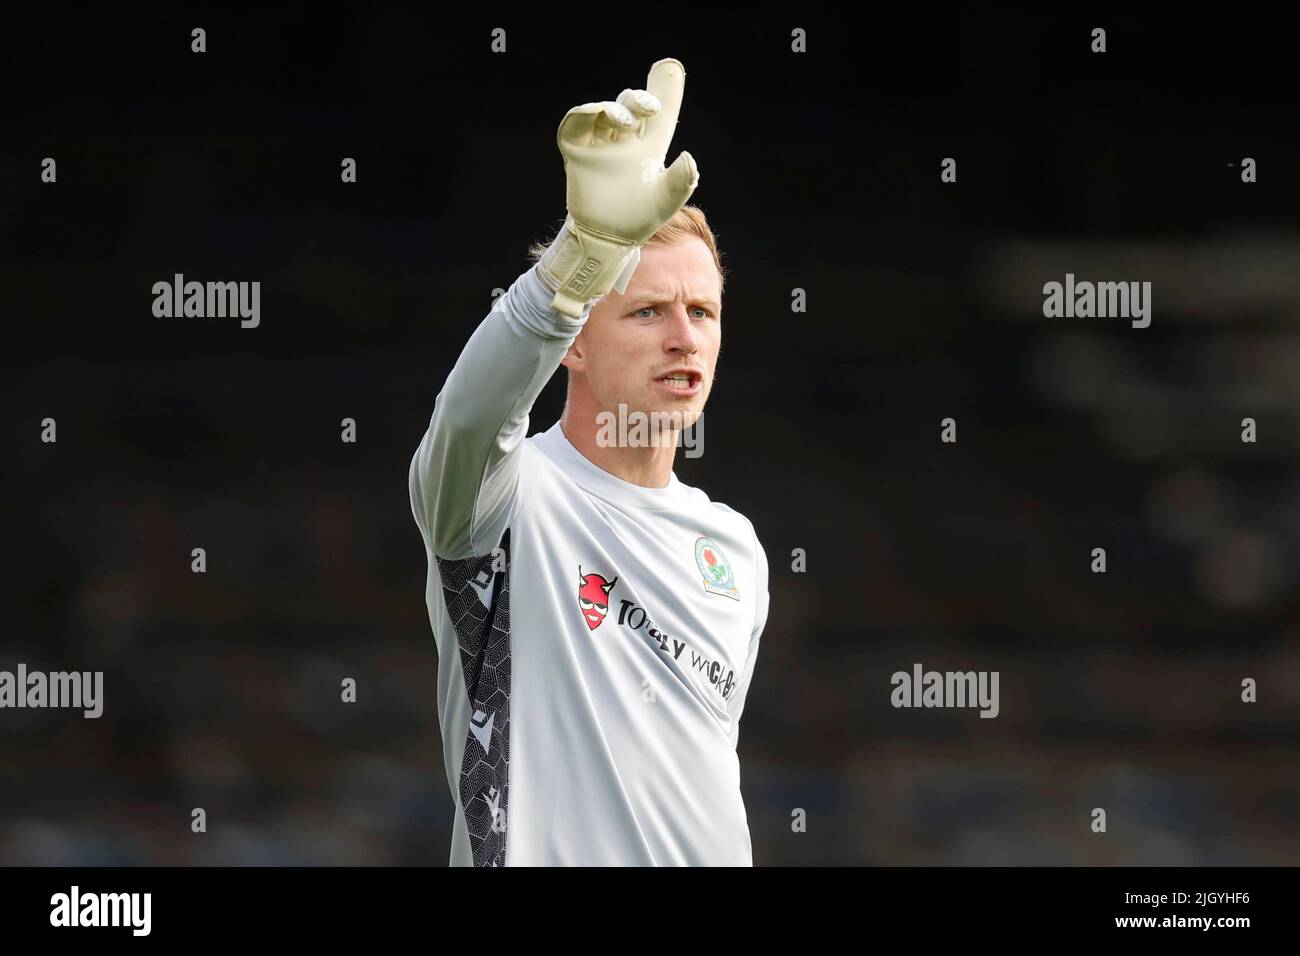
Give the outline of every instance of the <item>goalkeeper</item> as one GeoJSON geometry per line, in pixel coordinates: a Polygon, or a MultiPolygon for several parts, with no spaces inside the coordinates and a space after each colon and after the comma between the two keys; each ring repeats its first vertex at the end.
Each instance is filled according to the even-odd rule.
{"type": "Polygon", "coordinates": [[[697,421],[710,394],[720,345],[723,274],[715,240],[702,212],[686,204],[700,178],[689,152],[664,166],[679,114],[686,74],[681,62],[667,58],[652,65],[645,88],[569,110],[557,135],[567,180],[567,217],[558,235],[498,300],[470,338],[437,397],[431,420],[411,462],[408,489],[428,560],[426,600],[438,651],[438,701],[445,768],[455,804],[452,865],[750,865],[753,861],[735,744],[768,608],[767,560],[748,519],[675,478],[673,464],[680,431],[697,421]],[[530,406],[561,364],[567,368],[566,404],[560,422],[528,439],[530,406]]]}

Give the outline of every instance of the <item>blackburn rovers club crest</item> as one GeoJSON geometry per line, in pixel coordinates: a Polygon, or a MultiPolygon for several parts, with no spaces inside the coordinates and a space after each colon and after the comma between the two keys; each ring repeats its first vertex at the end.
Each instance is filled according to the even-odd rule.
{"type": "Polygon", "coordinates": [[[739,594],[736,587],[733,568],[715,541],[706,537],[701,537],[695,543],[695,554],[697,565],[703,577],[703,586],[708,592],[739,600],[739,594]]]}

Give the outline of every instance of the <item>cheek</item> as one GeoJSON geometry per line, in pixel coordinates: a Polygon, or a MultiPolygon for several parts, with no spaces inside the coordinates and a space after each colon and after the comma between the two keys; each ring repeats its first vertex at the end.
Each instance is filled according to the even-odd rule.
{"type": "Polygon", "coordinates": [[[594,386],[598,391],[621,392],[644,381],[646,371],[654,362],[654,344],[631,334],[608,336],[594,343],[593,355],[594,361],[589,362],[589,373],[594,386]]]}
{"type": "Polygon", "coordinates": [[[714,334],[707,339],[707,344],[702,348],[704,361],[711,374],[715,368],[720,351],[721,337],[719,332],[714,334]]]}

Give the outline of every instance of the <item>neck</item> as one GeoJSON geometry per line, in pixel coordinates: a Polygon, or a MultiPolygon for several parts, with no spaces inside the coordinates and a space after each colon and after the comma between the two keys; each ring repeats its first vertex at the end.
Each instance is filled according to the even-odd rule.
{"type": "MultiPolygon", "coordinates": [[[[679,436],[676,430],[667,430],[660,433],[657,441],[646,431],[646,446],[629,447],[619,443],[617,412],[610,412],[614,417],[614,428],[601,428],[598,410],[583,407],[571,400],[566,404],[561,422],[562,431],[573,446],[588,460],[603,470],[629,483],[650,488],[662,488],[667,486],[671,475],[679,436]],[[597,439],[610,434],[616,439],[614,443],[603,443],[597,439]]],[[[630,423],[627,431],[633,432],[630,423]]]]}

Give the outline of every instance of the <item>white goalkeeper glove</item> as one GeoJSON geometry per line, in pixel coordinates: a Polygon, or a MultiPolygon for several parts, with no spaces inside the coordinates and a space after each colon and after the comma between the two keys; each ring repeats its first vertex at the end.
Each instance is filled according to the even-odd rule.
{"type": "Polygon", "coordinates": [[[567,177],[567,217],[561,230],[539,262],[539,273],[554,295],[552,308],[573,318],[580,317],[586,304],[616,288],[622,294],[639,260],[640,246],[689,199],[700,179],[694,159],[684,150],[667,170],[663,164],[678,120],[686,70],[676,58],[658,60],[650,69],[645,90],[625,89],[616,101],[594,102],[572,108],[565,116],[556,135],[567,177]]]}

